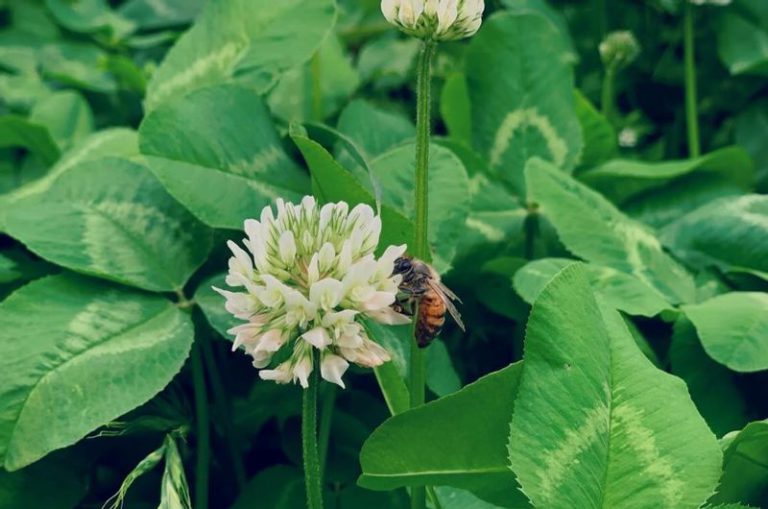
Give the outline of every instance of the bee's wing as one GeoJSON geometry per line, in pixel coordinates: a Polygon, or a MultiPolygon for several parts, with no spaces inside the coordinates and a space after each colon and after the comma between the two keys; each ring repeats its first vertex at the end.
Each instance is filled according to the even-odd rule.
{"type": "Polygon", "coordinates": [[[457,324],[461,329],[461,330],[466,332],[465,326],[458,311],[452,301],[452,299],[461,302],[461,301],[453,292],[440,282],[431,279],[427,281],[429,285],[442,300],[446,306],[446,308],[457,324]]]}

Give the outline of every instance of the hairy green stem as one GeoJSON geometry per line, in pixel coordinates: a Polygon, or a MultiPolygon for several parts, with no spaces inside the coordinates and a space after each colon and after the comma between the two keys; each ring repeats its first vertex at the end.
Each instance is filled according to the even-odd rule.
{"type": "Polygon", "coordinates": [[[214,398],[213,406],[223,429],[221,431],[225,440],[238,488],[242,489],[247,479],[241,453],[235,442],[235,435],[233,429],[231,406],[231,400],[222,380],[222,376],[212,350],[210,339],[207,335],[200,335],[200,347],[205,367],[207,372],[214,398]]]}
{"type": "Polygon", "coordinates": [[[207,509],[209,500],[210,439],[210,415],[207,391],[200,344],[197,340],[192,348],[191,357],[195,403],[196,421],[197,455],[195,483],[195,509],[207,509]]]}
{"type": "Polygon", "coordinates": [[[320,416],[319,431],[319,452],[321,473],[325,471],[326,460],[330,437],[331,432],[332,420],[337,393],[337,386],[334,384],[325,384],[325,390],[323,396],[323,403],[320,416]]]}
{"type": "Polygon", "coordinates": [[[698,118],[698,107],[695,54],[694,29],[694,12],[695,6],[690,2],[685,2],[684,27],[684,60],[685,82],[685,103],[687,135],[689,152],[690,157],[697,157],[701,154],[700,141],[698,118]]]}
{"type": "MultiPolygon", "coordinates": [[[[414,240],[411,253],[417,258],[428,260],[430,256],[428,237],[428,208],[429,154],[431,93],[431,67],[436,47],[434,41],[425,41],[419,58],[417,72],[416,164],[415,169],[415,198],[416,210],[414,240]]],[[[409,387],[411,409],[424,405],[425,399],[426,370],[423,351],[418,345],[414,333],[411,347],[411,359],[409,387]]],[[[411,509],[424,509],[426,505],[426,493],[424,487],[412,487],[411,492],[411,509]]],[[[414,320],[414,332],[416,324],[414,320]]]]}
{"type": "Polygon", "coordinates": [[[309,383],[309,387],[303,390],[302,409],[302,444],[304,464],[304,471],[308,509],[323,509],[322,476],[318,451],[317,420],[317,407],[320,378],[319,356],[314,352],[313,357],[313,369],[309,383]]]}

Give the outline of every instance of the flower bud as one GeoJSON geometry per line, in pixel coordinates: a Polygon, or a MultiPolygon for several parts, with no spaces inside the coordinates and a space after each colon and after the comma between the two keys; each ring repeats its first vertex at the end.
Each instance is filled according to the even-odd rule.
{"type": "Polygon", "coordinates": [[[618,70],[627,66],[633,62],[639,55],[641,49],[639,43],[631,31],[617,31],[609,33],[599,46],[599,52],[603,63],[607,69],[618,70]]]}
{"type": "Polygon", "coordinates": [[[382,0],[381,9],[386,19],[407,34],[426,40],[443,41],[456,40],[472,36],[477,32],[481,25],[484,8],[484,0],[382,0]]]}

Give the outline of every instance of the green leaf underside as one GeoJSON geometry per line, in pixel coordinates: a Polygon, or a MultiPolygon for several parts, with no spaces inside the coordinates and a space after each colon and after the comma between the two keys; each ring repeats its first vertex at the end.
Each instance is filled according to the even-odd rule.
{"type": "MultiPolygon", "coordinates": [[[[608,267],[592,264],[584,264],[584,270],[594,292],[604,298],[608,304],[631,315],[636,315],[652,317],[672,307],[662,294],[652,287],[644,283],[635,277],[608,267]]],[[[545,258],[528,263],[514,275],[514,285],[516,290],[527,303],[533,304],[539,294],[550,280],[561,270],[574,262],[574,260],[558,258],[545,258]]]]}
{"type": "Polygon", "coordinates": [[[627,217],[602,196],[540,159],[534,159],[526,166],[526,176],[529,187],[529,199],[539,204],[542,212],[554,226],[561,240],[572,253],[592,263],[603,265],[634,276],[642,282],[656,289],[670,302],[675,304],[695,301],[695,287],[693,279],[684,267],[663,251],[661,243],[647,227],[627,217]]]}
{"type": "Polygon", "coordinates": [[[695,267],[702,268],[714,266],[723,271],[745,271],[763,278],[768,281],[768,196],[758,195],[748,195],[736,198],[725,198],[704,206],[679,219],[662,230],[660,240],[682,258],[695,267]]]}
{"type": "Polygon", "coordinates": [[[768,420],[750,422],[743,430],[733,432],[725,436],[721,441],[724,451],[723,473],[717,493],[711,499],[712,504],[723,503],[744,502],[760,507],[765,500],[765,494],[768,489],[768,420]]]}
{"type": "Polygon", "coordinates": [[[22,147],[40,156],[45,164],[50,165],[54,163],[60,156],[59,150],[51,135],[46,127],[14,115],[0,116],[0,148],[13,147],[22,147]]]}
{"type": "Polygon", "coordinates": [[[733,292],[715,297],[699,304],[684,306],[683,311],[695,326],[704,349],[711,358],[735,371],[742,372],[752,372],[768,369],[768,294],[760,292],[733,292]]]}
{"type": "Polygon", "coordinates": [[[528,507],[527,502],[516,489],[514,477],[508,466],[505,448],[517,387],[522,365],[518,363],[486,376],[455,393],[421,407],[392,417],[378,428],[364,444],[360,457],[363,473],[357,483],[366,489],[386,490],[404,486],[433,485],[447,485],[468,489],[493,502],[503,503],[504,507],[528,507]]]}
{"type": "Polygon", "coordinates": [[[87,161],[107,156],[116,156],[129,157],[138,153],[138,138],[136,133],[130,129],[120,128],[112,128],[97,132],[88,137],[64,154],[61,158],[48,172],[44,177],[29,183],[7,194],[0,196],[0,231],[5,231],[6,214],[13,204],[23,199],[43,193],[49,189],[54,181],[68,171],[87,161]]]}
{"type": "Polygon", "coordinates": [[[172,100],[199,88],[229,82],[236,82],[247,86],[258,93],[265,91],[276,82],[282,73],[308,60],[330,31],[335,21],[336,13],[334,0],[284,0],[277,2],[266,0],[231,0],[226,2],[209,2],[191,29],[180,38],[154,74],[148,88],[145,103],[147,110],[153,110],[165,101],[172,100]]]}
{"type": "Polygon", "coordinates": [[[610,161],[596,168],[587,171],[579,175],[579,179],[586,183],[616,203],[624,203],[630,198],[668,186],[674,180],[689,177],[698,177],[711,174],[725,177],[739,188],[747,191],[754,181],[752,164],[747,153],[741,147],[727,147],[694,159],[653,163],[634,160],[619,159],[610,161]]]}
{"type": "Polygon", "coordinates": [[[732,374],[727,368],[717,363],[708,356],[702,346],[692,323],[684,316],[680,316],[675,323],[669,353],[671,368],[673,374],[685,380],[692,398],[699,411],[717,436],[721,436],[730,431],[743,427],[746,423],[746,404],[733,379],[732,374]]]}
{"type": "MultiPolygon", "coordinates": [[[[429,241],[433,251],[433,264],[439,272],[445,272],[454,257],[458,240],[464,230],[463,223],[469,212],[468,177],[462,163],[449,149],[433,144],[430,148],[429,201],[429,241]]],[[[415,217],[413,186],[415,175],[415,145],[409,144],[391,150],[383,154],[372,162],[372,170],[381,186],[383,202],[398,210],[406,217],[415,217]]]]}
{"type": "Polygon", "coordinates": [[[285,153],[263,100],[251,90],[237,85],[222,85],[196,91],[178,100],[165,104],[148,115],[140,127],[140,148],[153,172],[171,194],[204,223],[219,228],[241,229],[244,219],[258,215],[262,208],[280,198],[297,203],[309,190],[309,182],[306,176],[285,153]]]}
{"type": "Polygon", "coordinates": [[[61,176],[44,195],[21,201],[12,206],[7,217],[8,232],[43,258],[73,270],[153,291],[172,291],[181,289],[192,274],[204,261],[212,245],[211,233],[172,198],[146,168],[123,159],[106,158],[85,163],[61,176]]]}
{"type": "Polygon", "coordinates": [[[147,401],[165,387],[180,369],[188,354],[193,334],[190,318],[164,299],[122,289],[72,275],[59,275],[36,281],[22,288],[0,304],[0,320],[4,325],[0,333],[0,457],[6,470],[15,470],[34,462],[52,451],[73,444],[92,431],[147,401]],[[45,319],[30,321],[30,317],[43,314],[45,319]]]}
{"type": "Polygon", "coordinates": [[[466,60],[475,148],[488,158],[492,167],[497,168],[521,195],[525,195],[524,167],[529,158],[537,156],[550,161],[563,170],[571,170],[578,159],[582,146],[581,130],[575,111],[572,87],[572,71],[567,61],[568,51],[566,43],[555,25],[547,18],[534,12],[496,14],[484,21],[483,30],[471,41],[466,60]]]}
{"type": "Polygon", "coordinates": [[[619,313],[594,299],[583,267],[575,264],[562,270],[539,295],[533,307],[527,327],[523,370],[511,425],[509,448],[511,465],[524,491],[536,506],[550,508],[601,508],[696,509],[713,493],[720,474],[721,454],[715,438],[697,412],[682,381],[655,368],[637,348],[619,313]]]}
{"type": "MultiPolygon", "coordinates": [[[[353,206],[359,203],[367,203],[376,209],[376,204],[374,196],[356,180],[352,174],[335,160],[327,150],[292,126],[291,137],[301,152],[309,168],[312,175],[315,193],[321,201],[328,202],[345,201],[353,206]]],[[[409,242],[413,237],[413,223],[401,213],[389,205],[381,204],[382,231],[379,246],[399,245],[409,242]]]]}
{"type": "Polygon", "coordinates": [[[718,54],[732,75],[750,74],[768,76],[768,9],[761,0],[739,0],[737,9],[731,9],[727,11],[719,18],[718,37],[718,54]]]}

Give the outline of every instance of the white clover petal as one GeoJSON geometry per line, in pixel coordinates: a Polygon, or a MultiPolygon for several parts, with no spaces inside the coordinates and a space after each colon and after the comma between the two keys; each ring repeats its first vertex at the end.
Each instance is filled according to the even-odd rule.
{"type": "Polygon", "coordinates": [[[258,339],[258,343],[254,349],[254,353],[266,352],[267,353],[275,353],[281,348],[287,339],[287,337],[281,329],[272,329],[262,334],[258,339]]]}
{"type": "Polygon", "coordinates": [[[360,309],[366,312],[380,310],[384,308],[388,308],[396,301],[396,295],[390,292],[374,291],[363,301],[360,303],[360,309]]]}
{"type": "Polygon", "coordinates": [[[301,386],[306,389],[309,385],[309,376],[313,370],[311,357],[308,355],[304,355],[293,367],[293,381],[299,380],[301,386]]]}
{"type": "Polygon", "coordinates": [[[229,286],[241,286],[240,280],[238,276],[248,279],[252,279],[254,272],[253,263],[251,258],[245,251],[232,241],[228,241],[227,244],[234,256],[229,259],[229,274],[226,281],[229,286]]]}
{"type": "Polygon", "coordinates": [[[293,264],[295,260],[297,249],[293,234],[291,231],[284,231],[280,237],[279,242],[279,251],[282,262],[287,266],[289,266],[293,264]]]}
{"type": "Polygon", "coordinates": [[[289,383],[293,378],[293,372],[292,374],[290,363],[284,362],[276,367],[275,369],[269,370],[261,370],[259,373],[260,378],[264,380],[270,380],[282,384],[289,383]]]}
{"type": "Polygon", "coordinates": [[[366,311],[365,314],[377,322],[387,325],[403,325],[411,323],[411,318],[403,314],[397,312],[390,307],[386,307],[372,311],[366,311]]]}
{"type": "Polygon", "coordinates": [[[327,330],[322,327],[316,327],[304,333],[301,337],[310,344],[316,348],[322,350],[331,344],[331,338],[327,330]]]}
{"type": "Polygon", "coordinates": [[[388,352],[382,347],[376,343],[368,339],[364,339],[362,347],[352,350],[341,349],[347,359],[359,365],[370,368],[377,367],[392,359],[388,352]]]}
{"type": "Polygon", "coordinates": [[[342,282],[332,278],[326,278],[313,284],[309,291],[311,302],[318,307],[326,311],[335,308],[341,301],[344,295],[344,288],[342,282]]]}
{"type": "Polygon", "coordinates": [[[333,327],[338,328],[354,322],[355,317],[358,313],[358,310],[347,309],[336,312],[327,313],[322,317],[321,323],[323,327],[329,328],[333,327]]]}
{"type": "MultiPolygon", "coordinates": [[[[437,11],[438,26],[437,31],[438,34],[442,34],[447,32],[455,22],[458,16],[458,0],[444,0],[440,3],[440,7],[437,11]]],[[[464,2],[464,9],[467,5],[467,2],[464,2]]]]}
{"type": "Polygon", "coordinates": [[[408,245],[403,244],[399,246],[388,246],[382,255],[378,260],[376,270],[374,277],[377,279],[387,278],[391,276],[394,269],[394,264],[396,260],[404,255],[408,245]]]}
{"type": "Polygon", "coordinates": [[[240,319],[249,320],[252,316],[256,315],[261,307],[261,303],[256,296],[250,293],[231,292],[226,290],[223,290],[213,286],[212,289],[221,295],[226,298],[225,308],[229,313],[240,319]]]}
{"type": "Polygon", "coordinates": [[[228,330],[227,333],[230,334],[235,335],[235,339],[233,343],[232,351],[236,351],[239,347],[244,346],[248,349],[252,349],[258,344],[259,338],[262,332],[263,324],[255,323],[244,323],[228,330]]]}
{"type": "Polygon", "coordinates": [[[314,253],[307,267],[307,283],[310,287],[320,279],[319,258],[317,253],[314,253]]]}
{"type": "Polygon", "coordinates": [[[319,270],[325,273],[330,270],[334,263],[336,256],[335,250],[333,246],[330,242],[325,242],[321,248],[318,254],[318,264],[319,270]]]}
{"type": "Polygon", "coordinates": [[[321,374],[322,378],[343,388],[345,388],[342,378],[343,375],[349,367],[349,363],[342,357],[329,353],[324,353],[320,364],[321,374]]]}

